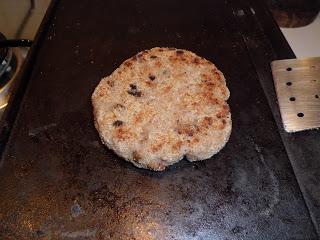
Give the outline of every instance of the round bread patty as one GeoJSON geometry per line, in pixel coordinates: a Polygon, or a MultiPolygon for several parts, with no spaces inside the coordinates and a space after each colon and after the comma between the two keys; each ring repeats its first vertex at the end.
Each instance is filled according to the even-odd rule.
{"type": "Polygon", "coordinates": [[[223,75],[214,64],[199,56],[189,51],[175,48],[160,48],[156,47],[139,53],[123,63],[109,76],[103,78],[94,91],[92,98],[94,112],[95,126],[98,131],[102,141],[106,146],[128,161],[132,162],[137,167],[160,171],[186,157],[190,161],[194,161],[208,159],[222,149],[228,140],[230,135],[232,126],[230,110],[226,101],[230,95],[223,75]]]}

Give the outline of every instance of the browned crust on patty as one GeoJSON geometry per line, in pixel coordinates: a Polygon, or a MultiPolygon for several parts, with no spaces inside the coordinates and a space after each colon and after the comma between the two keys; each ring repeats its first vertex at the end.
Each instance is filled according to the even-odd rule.
{"type": "Polygon", "coordinates": [[[104,144],[115,151],[118,155],[131,162],[136,166],[159,171],[163,170],[168,166],[178,161],[185,156],[191,161],[206,159],[218,152],[228,141],[231,131],[231,116],[229,107],[226,101],[229,97],[229,92],[223,74],[209,61],[187,50],[172,48],[154,48],[149,50],[145,50],[128,59],[108,77],[104,78],[96,88],[92,96],[92,101],[94,109],[95,125],[104,144]]]}

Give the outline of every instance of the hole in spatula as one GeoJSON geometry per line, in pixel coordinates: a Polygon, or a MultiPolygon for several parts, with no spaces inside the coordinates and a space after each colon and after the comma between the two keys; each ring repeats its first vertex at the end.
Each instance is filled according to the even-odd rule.
{"type": "Polygon", "coordinates": [[[291,86],[292,84],[292,82],[287,82],[286,84],[287,86],[291,86]]]}
{"type": "Polygon", "coordinates": [[[297,116],[300,117],[304,117],[304,113],[298,113],[297,116]]]}
{"type": "Polygon", "coordinates": [[[290,71],[292,71],[292,69],[293,68],[289,67],[285,70],[290,71]]]}
{"type": "Polygon", "coordinates": [[[316,93],[315,98],[319,98],[319,94],[318,96],[316,93]]]}
{"type": "Polygon", "coordinates": [[[290,97],[289,100],[291,101],[295,101],[297,99],[294,97],[290,97]]]}

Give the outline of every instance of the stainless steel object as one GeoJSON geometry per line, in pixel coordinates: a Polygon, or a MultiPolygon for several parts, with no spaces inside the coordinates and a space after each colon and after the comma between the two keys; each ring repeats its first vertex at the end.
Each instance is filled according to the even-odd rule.
{"type": "MultiPolygon", "coordinates": [[[[2,85],[0,81],[0,120],[4,110],[8,103],[11,93],[11,89],[12,85],[16,78],[22,66],[23,60],[22,52],[21,52],[20,48],[13,48],[9,50],[12,51],[12,55],[16,60],[16,67],[12,76],[9,81],[2,85]]],[[[7,68],[9,67],[11,66],[7,66],[7,68]]],[[[10,58],[11,60],[11,55],[10,58]]]]}
{"type": "Polygon", "coordinates": [[[320,128],[320,57],[313,57],[315,58],[279,60],[273,61],[271,64],[274,82],[284,128],[288,132],[295,132],[309,129],[320,128]]]}

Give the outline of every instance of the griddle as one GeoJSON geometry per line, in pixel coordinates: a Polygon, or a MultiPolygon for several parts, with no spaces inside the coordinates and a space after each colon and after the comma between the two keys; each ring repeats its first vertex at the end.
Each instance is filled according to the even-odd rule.
{"type": "MultiPolygon", "coordinates": [[[[3,47],[1,47],[0,50],[0,61],[1,65],[2,63],[5,58],[7,54],[8,49],[3,47]]],[[[6,39],[5,36],[1,33],[0,34],[0,42],[3,41],[7,40],[6,39]]]]}
{"type": "Polygon", "coordinates": [[[1,147],[3,151],[0,169],[0,239],[317,239],[317,225],[313,213],[308,212],[312,206],[305,196],[301,178],[297,174],[298,184],[292,166],[297,173],[290,149],[295,142],[286,143],[287,136],[279,128],[279,116],[275,104],[270,67],[265,63],[272,59],[293,55],[263,3],[259,1],[212,1],[208,0],[190,1],[147,1],[137,0],[81,1],[76,4],[70,0],[53,2],[49,13],[33,46],[16,95],[2,123],[1,147]],[[188,49],[214,62],[225,75],[231,93],[230,104],[233,122],[233,130],[229,141],[224,149],[209,160],[191,163],[184,160],[174,165],[164,172],[154,172],[137,168],[121,159],[101,144],[93,123],[93,117],[90,99],[92,92],[102,77],[108,75],[125,60],[141,50],[156,46],[166,46],[188,49]]]}

